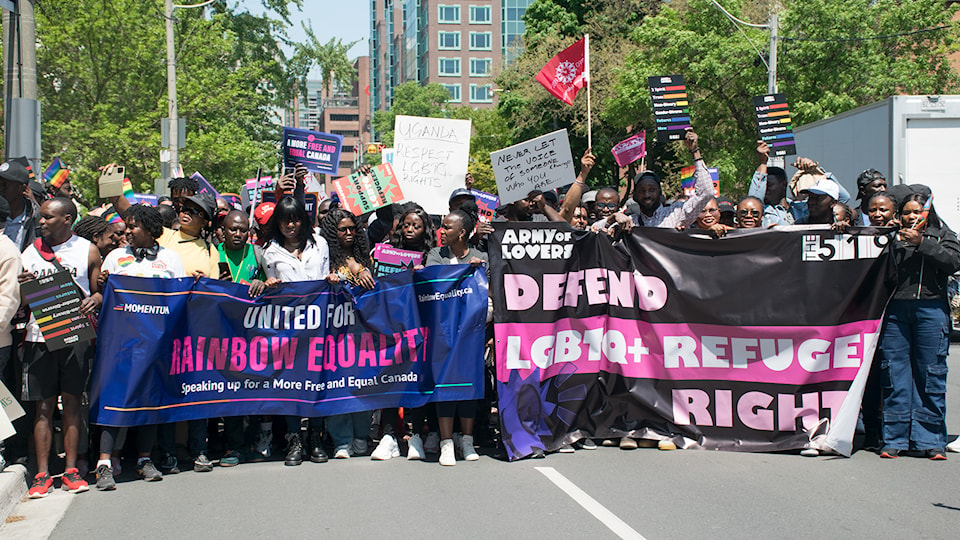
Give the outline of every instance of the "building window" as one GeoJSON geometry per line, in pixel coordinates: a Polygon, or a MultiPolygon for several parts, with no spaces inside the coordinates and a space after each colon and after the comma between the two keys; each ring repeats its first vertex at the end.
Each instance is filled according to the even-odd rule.
{"type": "Polygon", "coordinates": [[[355,122],[359,121],[359,115],[351,114],[330,114],[330,121],[345,122],[355,122]]]}
{"type": "Polygon", "coordinates": [[[460,31],[450,32],[440,31],[438,34],[438,50],[460,50],[460,31]]]}
{"type": "Polygon", "coordinates": [[[491,103],[493,99],[492,85],[482,85],[470,84],[470,102],[475,103],[491,103]]]}
{"type": "Polygon", "coordinates": [[[470,76],[475,77],[485,77],[491,75],[491,70],[492,60],[488,58],[470,58],[470,76]]]}
{"type": "Polygon", "coordinates": [[[341,161],[339,164],[339,168],[342,169],[352,170],[354,162],[352,161],[341,161]]]}
{"type": "Polygon", "coordinates": [[[460,58],[440,58],[439,60],[439,65],[438,72],[440,76],[460,76],[461,74],[460,58]]]}
{"type": "Polygon", "coordinates": [[[472,24],[491,24],[491,6],[470,6],[470,17],[469,22],[472,24]]]}
{"type": "Polygon", "coordinates": [[[331,130],[330,132],[333,134],[339,135],[343,137],[355,137],[353,138],[359,137],[359,130],[331,130]]]}
{"type": "Polygon", "coordinates": [[[446,5],[438,5],[438,22],[442,24],[460,24],[460,6],[456,5],[452,6],[446,5]]]}
{"type": "Polygon", "coordinates": [[[470,50],[492,50],[492,32],[470,32],[470,50]]]}
{"type": "Polygon", "coordinates": [[[442,86],[447,89],[450,95],[448,102],[454,102],[459,103],[462,101],[461,94],[461,84],[443,84],[442,86]]]}

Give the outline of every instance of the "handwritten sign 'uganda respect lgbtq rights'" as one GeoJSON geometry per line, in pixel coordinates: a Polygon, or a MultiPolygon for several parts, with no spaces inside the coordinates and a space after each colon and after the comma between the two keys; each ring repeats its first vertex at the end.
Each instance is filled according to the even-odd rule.
{"type": "Polygon", "coordinates": [[[430,214],[445,215],[448,211],[448,199],[454,189],[463,187],[467,168],[470,145],[471,124],[470,120],[459,120],[398,115],[395,119],[393,167],[406,198],[419,203],[430,214]]]}
{"type": "Polygon", "coordinates": [[[491,160],[500,198],[500,204],[507,204],[526,198],[531,190],[547,191],[572,184],[575,180],[574,167],[566,129],[562,129],[534,139],[491,153],[491,160]]]}

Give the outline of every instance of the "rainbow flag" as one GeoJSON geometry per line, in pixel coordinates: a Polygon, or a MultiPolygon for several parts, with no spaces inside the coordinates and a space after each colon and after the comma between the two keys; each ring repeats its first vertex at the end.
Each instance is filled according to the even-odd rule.
{"type": "Polygon", "coordinates": [[[932,209],[933,196],[932,193],[922,207],[921,212],[920,219],[913,225],[912,229],[918,229],[924,226],[928,219],[930,210],[932,209]]]}
{"type": "MultiPolygon", "coordinates": [[[[695,171],[695,166],[689,166],[681,169],[681,185],[684,195],[688,197],[692,196],[695,190],[695,184],[693,176],[695,171]]],[[[714,195],[719,198],[720,195],[719,176],[719,170],[715,167],[709,167],[708,171],[711,177],[714,187],[714,195]]]]}
{"type": "Polygon", "coordinates": [[[59,189],[67,179],[70,171],[63,164],[59,157],[55,157],[53,161],[43,174],[43,179],[55,188],[59,189]]]}
{"type": "Polygon", "coordinates": [[[123,221],[120,217],[118,213],[110,206],[110,211],[103,214],[103,219],[111,224],[119,223],[123,223],[123,221]]]}
{"type": "Polygon", "coordinates": [[[141,201],[135,196],[131,181],[127,178],[124,178],[122,185],[123,189],[123,194],[125,198],[129,201],[131,205],[140,203],[141,201]]]}

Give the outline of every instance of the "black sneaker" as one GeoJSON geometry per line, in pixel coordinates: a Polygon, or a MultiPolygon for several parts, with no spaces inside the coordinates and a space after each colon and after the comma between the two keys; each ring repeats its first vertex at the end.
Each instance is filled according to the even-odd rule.
{"type": "Polygon", "coordinates": [[[108,491],[116,489],[116,484],[113,475],[113,469],[107,465],[99,465],[96,470],[96,486],[98,490],[104,491],[108,491]]]}
{"type": "Polygon", "coordinates": [[[152,460],[147,459],[142,462],[138,463],[137,470],[139,478],[140,477],[147,482],[158,481],[162,480],[163,476],[161,472],[156,468],[152,460]]]}
{"type": "Polygon", "coordinates": [[[286,455],[284,461],[284,465],[289,466],[296,466],[301,465],[303,453],[301,438],[299,434],[288,434],[288,446],[286,455]]]}
{"type": "Polygon", "coordinates": [[[213,470],[213,463],[209,460],[205,454],[201,453],[195,457],[194,462],[194,471],[199,473],[200,472],[209,472],[213,470]]]}
{"type": "Polygon", "coordinates": [[[322,438],[319,431],[310,431],[309,438],[310,461],[316,463],[324,463],[329,460],[322,447],[322,438]]]}
{"type": "Polygon", "coordinates": [[[181,471],[178,466],[178,461],[176,456],[169,454],[165,454],[164,457],[160,463],[160,468],[163,473],[168,475],[177,474],[181,471]]]}

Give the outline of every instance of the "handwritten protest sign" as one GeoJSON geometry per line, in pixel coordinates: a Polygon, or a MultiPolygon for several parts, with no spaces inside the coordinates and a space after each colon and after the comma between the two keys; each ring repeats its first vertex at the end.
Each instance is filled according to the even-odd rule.
{"type": "Polygon", "coordinates": [[[68,347],[80,342],[90,341],[96,337],[96,333],[87,316],[80,313],[80,307],[83,299],[82,292],[74,282],[68,271],[61,271],[53,274],[29,281],[21,284],[21,297],[27,302],[45,340],[47,349],[52,351],[68,347]]]}
{"type": "Polygon", "coordinates": [[[386,148],[382,151],[381,156],[382,156],[381,161],[383,163],[394,163],[395,150],[392,148],[386,148]]]}
{"type": "Polygon", "coordinates": [[[365,175],[360,172],[334,180],[334,186],[344,207],[356,215],[361,215],[405,198],[391,164],[382,164],[373,168],[370,175],[365,175]]]}
{"type": "Polygon", "coordinates": [[[787,101],[784,94],[772,94],[754,97],[753,100],[760,139],[767,143],[770,148],[770,155],[775,156],[796,155],[796,146],[793,132],[791,115],[787,101]]]}
{"type": "Polygon", "coordinates": [[[491,153],[491,159],[500,197],[500,203],[505,204],[526,198],[531,190],[545,191],[572,184],[575,180],[574,167],[566,129],[562,129],[534,139],[491,153]]]}
{"type": "Polygon", "coordinates": [[[343,141],[343,136],[295,128],[283,127],[283,147],[284,165],[291,168],[299,164],[304,165],[309,171],[325,174],[337,174],[339,169],[340,154],[343,141]]]}
{"type": "Polygon", "coordinates": [[[416,266],[422,264],[423,254],[420,252],[402,249],[393,247],[388,244],[379,243],[375,245],[373,256],[375,273],[378,277],[387,274],[395,273],[410,269],[411,270],[416,266]]]}
{"type": "Polygon", "coordinates": [[[397,115],[395,120],[393,165],[406,197],[421,204],[428,213],[444,215],[448,210],[447,202],[452,190],[464,186],[470,147],[471,120],[458,120],[397,115]]]}
{"type": "Polygon", "coordinates": [[[474,189],[470,191],[474,194],[479,210],[479,220],[484,223],[491,223],[495,213],[496,209],[499,205],[499,196],[474,189]]]}
{"type": "Polygon", "coordinates": [[[620,142],[613,147],[611,150],[619,167],[625,167],[630,164],[645,156],[646,150],[645,130],[620,142]]]}

